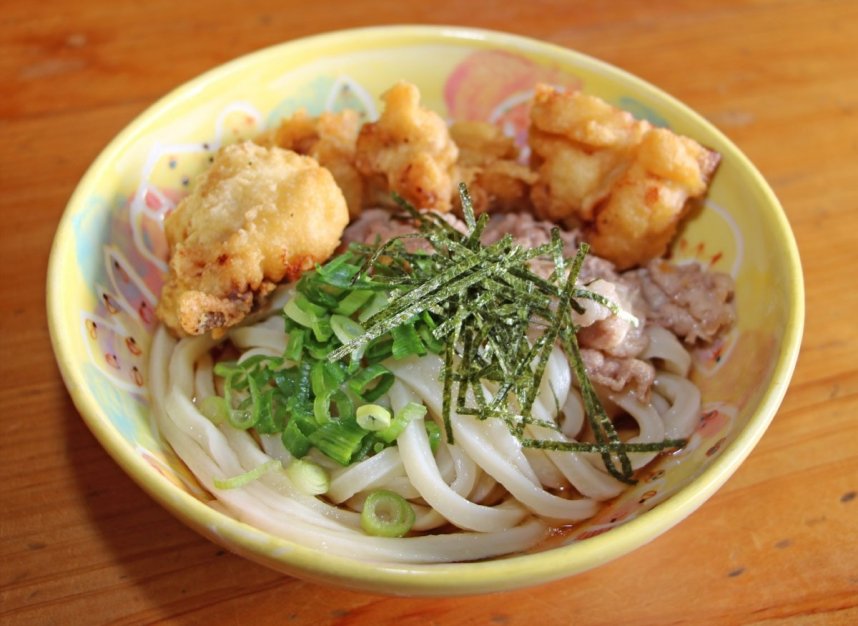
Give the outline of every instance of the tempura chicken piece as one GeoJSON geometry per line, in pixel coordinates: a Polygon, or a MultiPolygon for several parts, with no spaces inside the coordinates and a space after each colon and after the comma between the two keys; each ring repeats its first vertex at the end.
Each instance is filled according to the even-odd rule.
{"type": "Polygon", "coordinates": [[[571,217],[586,222],[594,219],[594,206],[610,193],[613,184],[620,175],[633,154],[633,150],[651,126],[647,122],[635,120],[631,114],[611,106],[598,98],[576,92],[560,92],[544,85],[538,85],[534,94],[529,135],[534,164],[538,166],[539,180],[533,189],[532,197],[538,214],[545,219],[557,222],[571,217]]]}
{"type": "Polygon", "coordinates": [[[345,110],[338,113],[324,112],[319,117],[311,117],[303,108],[282,121],[276,129],[256,141],[262,145],[276,146],[312,157],[330,171],[345,196],[351,220],[359,216],[363,207],[364,184],[355,164],[356,143],[361,124],[360,115],[355,110],[345,110]]]}
{"type": "MultiPolygon", "coordinates": [[[[512,137],[505,136],[499,127],[489,123],[472,121],[454,122],[450,128],[451,138],[459,149],[459,155],[456,166],[457,179],[467,184],[476,214],[487,211],[498,212],[526,208],[529,204],[529,188],[539,178],[529,167],[518,162],[519,151],[512,137]]],[[[453,193],[454,207],[461,209],[458,193],[453,193]]]]}
{"type": "Polygon", "coordinates": [[[576,92],[560,92],[541,84],[536,90],[531,115],[530,144],[539,177],[530,194],[538,216],[581,226],[595,254],[613,261],[619,269],[629,268],[664,254],[688,206],[688,200],[702,196],[720,159],[719,155],[688,138],[639,120],[595,97],[576,92]]]}
{"type": "Polygon", "coordinates": [[[365,198],[370,205],[390,204],[390,192],[395,192],[419,209],[432,209],[442,212],[450,211],[453,186],[452,171],[458,155],[457,147],[451,140],[447,126],[441,116],[419,105],[420,93],[414,85],[400,81],[383,95],[385,108],[377,122],[365,124],[358,135],[356,161],[358,170],[366,177],[365,183],[370,187],[365,198]]]}
{"type": "Polygon", "coordinates": [[[311,158],[278,148],[265,148],[249,141],[221,148],[209,169],[196,178],[192,191],[165,220],[165,231],[170,250],[169,272],[157,310],[159,318],[178,335],[200,335],[210,331],[215,338],[240,321],[283,279],[294,280],[304,271],[327,259],[335,250],[348,220],[348,211],[342,193],[330,173],[311,158]]]}

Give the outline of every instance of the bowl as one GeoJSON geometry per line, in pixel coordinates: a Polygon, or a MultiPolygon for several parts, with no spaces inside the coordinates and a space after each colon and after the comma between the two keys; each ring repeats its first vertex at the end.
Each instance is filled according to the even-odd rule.
{"type": "Polygon", "coordinates": [[[803,285],[797,248],[781,206],[759,172],[725,136],[683,104],[636,77],[577,52],[515,35],[455,27],[395,26],[333,32],[286,43],[242,57],[210,71],[171,92],[138,117],[111,142],[90,167],[68,203],[53,244],[47,285],[49,325],[54,349],[66,385],[85,422],[109,454],[154,499],[205,537],[258,563],[307,579],[375,592],[416,595],[456,595],[507,590],[569,576],[614,559],[657,537],[694,511],[729,478],[764,433],[784,395],[797,358],[803,323],[803,285]],[[162,228],[163,214],[185,194],[190,178],[204,167],[217,147],[255,134],[302,106],[312,113],[352,106],[373,117],[378,109],[378,95],[401,77],[419,85],[424,103],[448,119],[479,119],[497,122],[513,135],[525,132],[527,94],[538,81],[581,88],[656,124],[668,127],[720,152],[723,159],[704,205],[684,226],[670,251],[675,259],[698,259],[735,277],[738,324],[721,342],[695,353],[696,380],[703,393],[702,418],[686,449],[666,461],[589,520],[533,552],[481,562],[406,566],[363,562],[306,548],[232,519],[209,505],[211,498],[159,436],[148,409],[146,359],[155,322],[154,308],[165,271],[167,250],[162,228]]]}

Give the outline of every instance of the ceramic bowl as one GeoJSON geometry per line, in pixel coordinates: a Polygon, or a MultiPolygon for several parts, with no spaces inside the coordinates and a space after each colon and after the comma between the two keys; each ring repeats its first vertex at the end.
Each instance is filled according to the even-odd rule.
{"type": "Polygon", "coordinates": [[[50,331],[59,366],[72,397],[86,423],[110,455],[149,494],[188,525],[216,543],[267,566],[304,578],[376,592],[421,595],[452,595],[505,590],[569,576],[613,559],[655,538],[695,510],[732,474],[762,436],[784,395],[798,353],[803,321],[803,287],[797,248],[781,206],[760,174],[735,146],[703,118],[660,90],[618,69],[568,49],[503,33],[451,27],[397,26],[336,32],[285,43],[238,59],[210,71],[173,91],[137,118],[111,142],[92,165],[73,194],[58,229],[52,250],[47,288],[50,331]],[[373,118],[379,107],[378,95],[402,77],[418,85],[425,104],[449,119],[490,120],[522,138],[526,130],[526,100],[537,81],[583,89],[658,125],[667,126],[721,152],[723,159],[705,204],[683,228],[672,249],[674,259],[698,259],[735,277],[738,324],[721,342],[695,353],[696,381],[703,393],[702,418],[687,448],[645,475],[638,484],[603,508],[597,516],[533,553],[481,562],[425,566],[387,565],[363,562],[305,548],[232,519],[208,505],[211,499],[155,431],[148,406],[146,362],[167,253],[161,219],[187,191],[190,178],[203,169],[218,146],[259,133],[302,106],[313,114],[350,106],[373,118]]]}

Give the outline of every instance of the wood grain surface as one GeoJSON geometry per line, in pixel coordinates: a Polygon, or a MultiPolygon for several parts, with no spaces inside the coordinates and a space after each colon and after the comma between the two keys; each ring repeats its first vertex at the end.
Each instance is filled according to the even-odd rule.
{"type": "Polygon", "coordinates": [[[858,624],[858,151],[858,3],[853,0],[592,2],[472,0],[299,2],[292,0],[212,0],[208,2],[93,0],[3,0],[0,10],[0,291],[0,624],[132,624],[162,622],[185,624],[552,624],[858,624]],[[305,35],[347,27],[390,23],[449,23],[506,30],[554,42],[604,59],[655,83],[696,109],[727,133],[759,167],[781,199],[798,240],[806,279],[807,322],[801,356],[783,406],[760,444],[729,482],[689,519],[644,548],[590,572],[549,585],[493,596],[419,600],[365,595],[290,579],[228,553],[189,530],[145,495],[100,448],[71,403],[56,368],[46,328],[45,277],[50,243],[64,206],[80,176],[109,140],[157,97],[208,68],[248,51],[305,35]]]}

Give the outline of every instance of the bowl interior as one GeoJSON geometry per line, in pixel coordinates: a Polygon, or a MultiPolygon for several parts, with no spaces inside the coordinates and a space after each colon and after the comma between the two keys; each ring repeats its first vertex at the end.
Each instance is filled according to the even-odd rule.
{"type": "Polygon", "coordinates": [[[58,231],[52,253],[48,289],[50,330],[63,375],[82,416],[107,450],[140,485],[183,520],[214,541],[265,564],[303,577],[383,592],[446,594],[498,590],[545,581],[592,567],[654,538],[700,505],[727,478],[761,436],[780,402],[796,359],[802,324],[802,283],[796,248],[784,215],[768,186],[746,158],[716,129],[678,102],[630,75],[574,52],[510,35],[454,28],[393,27],[340,32],[288,43],[233,61],[175,90],[139,117],[108,146],[85,176],[71,200],[58,231]],[[414,567],[385,567],[313,552],[230,519],[205,505],[211,499],[156,433],[147,408],[147,356],[167,253],[161,222],[219,146],[259,133],[300,107],[312,114],[349,107],[371,119],[377,115],[379,94],[401,78],[419,85],[424,103],[448,119],[492,120],[523,141],[526,135],[526,99],[538,81],[582,88],[659,125],[667,126],[721,152],[723,160],[704,207],[692,216],[672,248],[674,259],[699,259],[735,277],[738,324],[720,343],[695,353],[696,379],[703,393],[703,416],[688,448],[660,463],[639,484],[603,508],[595,518],[554,539],[540,552],[482,563],[414,567]]]}

